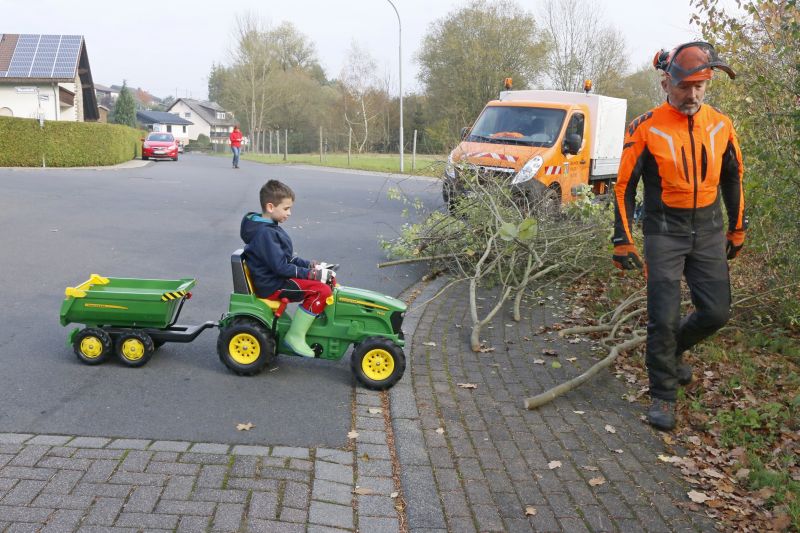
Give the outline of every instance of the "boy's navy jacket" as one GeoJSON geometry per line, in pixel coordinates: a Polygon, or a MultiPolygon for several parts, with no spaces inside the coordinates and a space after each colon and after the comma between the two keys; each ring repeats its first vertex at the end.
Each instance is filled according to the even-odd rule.
{"type": "Polygon", "coordinates": [[[241,223],[240,236],[246,244],[243,255],[250,272],[250,276],[257,296],[264,299],[284,286],[284,281],[288,278],[308,279],[310,262],[304,259],[294,256],[292,242],[289,236],[277,223],[253,211],[245,215],[241,223]]]}

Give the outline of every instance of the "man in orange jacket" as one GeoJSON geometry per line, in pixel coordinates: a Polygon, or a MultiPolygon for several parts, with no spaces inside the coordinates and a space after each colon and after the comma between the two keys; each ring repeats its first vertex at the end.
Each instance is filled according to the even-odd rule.
{"type": "Polygon", "coordinates": [[[661,84],[667,96],[666,102],[634,120],[628,127],[615,191],[614,264],[621,269],[642,268],[643,263],[634,244],[631,231],[637,186],[641,178],[644,184],[644,198],[642,222],[647,279],[648,316],[646,358],[652,403],[647,414],[648,423],[659,429],[670,430],[675,427],[675,404],[678,385],[691,383],[692,368],[682,362],[682,353],[721,328],[729,318],[731,298],[727,259],[733,259],[743,246],[746,226],[742,180],[743,172],[741,153],[731,120],[713,107],[702,103],[714,69],[724,70],[733,80],[736,73],[718,57],[710,43],[692,42],[655,54],[654,67],[665,72],[661,84]],[[681,319],[680,309],[682,276],[686,279],[695,311],[681,319]],[[720,204],[720,195],[727,209],[727,233],[723,234],[723,217],[720,204]]]}

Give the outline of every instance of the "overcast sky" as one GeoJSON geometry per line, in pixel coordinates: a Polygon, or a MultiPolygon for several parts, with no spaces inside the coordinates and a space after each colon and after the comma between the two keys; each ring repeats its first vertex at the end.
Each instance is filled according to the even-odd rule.
{"type": "MultiPolygon", "coordinates": [[[[290,21],[315,43],[319,59],[329,78],[338,76],[351,43],[355,40],[376,58],[381,77],[388,72],[397,91],[398,71],[398,21],[388,0],[237,0],[230,2],[215,0],[178,0],[145,2],[37,0],[0,0],[0,33],[82,34],[85,38],[94,81],[104,85],[119,84],[126,78],[129,86],[142,88],[159,97],[173,95],[203,98],[207,96],[207,76],[213,63],[228,62],[236,16],[250,10],[275,27],[282,21],[290,21]]],[[[655,52],[698,37],[700,33],[689,22],[691,11],[688,0],[594,0],[603,12],[603,19],[620,30],[626,42],[631,65],[638,66],[652,59],[655,52]]],[[[430,23],[467,4],[467,0],[394,0],[402,20],[403,87],[406,94],[419,88],[415,55],[430,23]]],[[[541,0],[517,0],[517,4],[536,15],[545,3],[541,0]]]]}

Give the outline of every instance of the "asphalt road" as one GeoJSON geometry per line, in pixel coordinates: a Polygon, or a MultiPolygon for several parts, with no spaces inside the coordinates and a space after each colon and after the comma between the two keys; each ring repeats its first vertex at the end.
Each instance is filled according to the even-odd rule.
{"type": "Polygon", "coordinates": [[[240,246],[239,223],[244,212],[258,209],[258,189],[269,178],[283,179],[298,195],[292,217],[285,225],[300,256],[341,264],[338,277],[341,284],[377,290],[395,296],[419,279],[420,267],[407,266],[378,269],[375,265],[384,258],[377,236],[393,236],[404,221],[402,203],[387,199],[387,188],[395,185],[433,209],[441,202],[436,181],[303,167],[266,166],[244,161],[240,170],[230,169],[230,159],[187,154],[178,162],[156,162],[142,168],[106,170],[0,169],[0,431],[298,446],[343,446],[350,427],[350,408],[354,381],[349,368],[349,354],[336,363],[281,356],[272,370],[251,378],[232,375],[216,355],[217,330],[207,330],[191,344],[166,344],[144,368],[125,368],[114,359],[95,368],[81,364],[65,341],[72,326],[62,328],[57,319],[65,288],[85,281],[91,272],[113,277],[172,278],[195,277],[198,281],[178,323],[194,324],[217,319],[226,309],[231,288],[230,253],[240,246]],[[256,424],[250,432],[237,432],[234,426],[242,421],[256,424]]]}

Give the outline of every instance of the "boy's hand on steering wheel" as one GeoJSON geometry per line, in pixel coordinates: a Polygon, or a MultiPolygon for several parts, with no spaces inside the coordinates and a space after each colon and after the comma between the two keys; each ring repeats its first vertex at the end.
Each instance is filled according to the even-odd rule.
{"type": "Polygon", "coordinates": [[[314,268],[309,271],[308,279],[310,280],[319,281],[323,283],[329,283],[335,276],[335,272],[332,270],[324,268],[317,266],[319,267],[314,268]]]}

